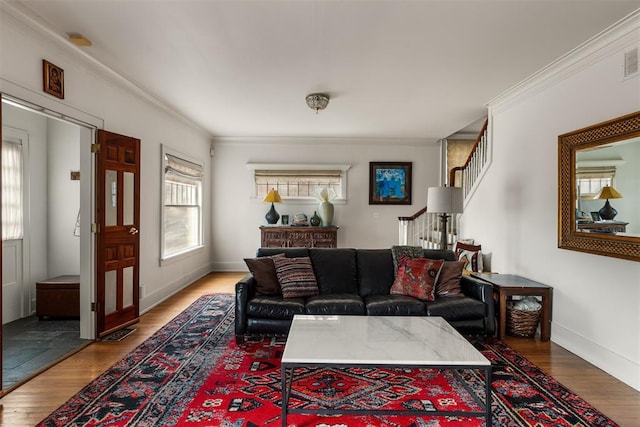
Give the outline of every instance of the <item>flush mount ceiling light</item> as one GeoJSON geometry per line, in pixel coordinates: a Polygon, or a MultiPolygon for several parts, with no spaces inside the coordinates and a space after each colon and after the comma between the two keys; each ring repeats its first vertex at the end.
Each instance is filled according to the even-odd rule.
{"type": "Polygon", "coordinates": [[[69,33],[67,35],[70,41],[77,46],[82,47],[87,47],[92,45],[92,42],[87,38],[81,34],[77,33],[69,33]]]}
{"type": "Polygon", "coordinates": [[[329,100],[329,96],[325,94],[317,93],[313,93],[315,94],[310,94],[306,96],[306,101],[308,106],[316,111],[316,115],[319,110],[325,109],[327,107],[329,100]]]}

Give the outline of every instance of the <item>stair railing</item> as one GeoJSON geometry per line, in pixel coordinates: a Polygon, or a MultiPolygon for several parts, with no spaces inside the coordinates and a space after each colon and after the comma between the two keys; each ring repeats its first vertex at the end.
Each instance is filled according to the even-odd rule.
{"type": "MultiPolygon", "coordinates": [[[[442,232],[442,223],[438,214],[426,212],[426,207],[407,217],[398,217],[399,229],[399,245],[421,246],[425,248],[440,248],[442,232]]],[[[464,165],[452,168],[449,175],[449,185],[462,187],[465,200],[473,191],[489,162],[488,118],[484,123],[464,165]],[[457,171],[461,171],[461,183],[456,185],[456,175],[457,171]]],[[[447,246],[452,249],[457,240],[459,225],[459,214],[451,215],[448,223],[447,246]]]]}
{"type": "Polygon", "coordinates": [[[471,194],[481,175],[488,163],[489,159],[488,122],[487,118],[476,140],[464,165],[452,168],[449,175],[449,186],[455,186],[462,187],[465,200],[471,194]],[[456,172],[461,171],[461,182],[458,186],[456,182],[456,172]]]}
{"type": "MultiPolygon", "coordinates": [[[[399,245],[419,246],[429,249],[439,249],[441,244],[442,228],[442,222],[438,213],[430,213],[426,212],[427,208],[425,207],[412,215],[405,217],[398,217],[399,227],[399,245]]],[[[457,235],[459,215],[453,215],[449,218],[448,225],[448,233],[447,238],[448,248],[452,249],[457,239],[457,235]]]]}

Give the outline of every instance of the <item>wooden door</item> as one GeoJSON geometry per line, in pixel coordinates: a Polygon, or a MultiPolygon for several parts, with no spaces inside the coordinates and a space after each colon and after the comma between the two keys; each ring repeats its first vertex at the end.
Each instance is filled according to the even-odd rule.
{"type": "Polygon", "coordinates": [[[98,136],[96,195],[97,230],[97,291],[96,295],[97,335],[101,337],[137,322],[139,318],[139,240],[140,140],[100,130],[98,136]]]}

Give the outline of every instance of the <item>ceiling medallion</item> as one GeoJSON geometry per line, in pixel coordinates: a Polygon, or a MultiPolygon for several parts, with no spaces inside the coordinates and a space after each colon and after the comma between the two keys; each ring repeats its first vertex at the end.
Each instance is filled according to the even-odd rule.
{"type": "Polygon", "coordinates": [[[315,94],[310,94],[306,96],[306,101],[308,106],[316,111],[316,115],[319,110],[325,109],[327,107],[329,100],[329,96],[325,94],[317,93],[313,93],[315,94]]]}

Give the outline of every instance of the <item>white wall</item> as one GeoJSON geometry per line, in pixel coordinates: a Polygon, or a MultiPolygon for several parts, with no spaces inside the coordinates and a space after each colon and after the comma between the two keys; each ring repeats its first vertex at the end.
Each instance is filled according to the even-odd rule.
{"type": "Polygon", "coordinates": [[[70,176],[70,171],[80,171],[80,130],[78,126],[52,119],[48,119],[47,136],[47,218],[48,224],[47,261],[49,277],[80,273],[80,238],[73,235],[80,204],[80,181],[71,181],[70,176]]]}
{"type": "Polygon", "coordinates": [[[633,23],[633,31],[608,35],[607,42],[582,59],[576,54],[577,63],[566,69],[560,64],[560,74],[525,91],[514,91],[490,106],[493,116],[493,163],[462,217],[462,227],[466,234],[476,239],[491,256],[491,269],[496,272],[516,274],[554,286],[552,340],[634,387],[640,389],[640,263],[631,261],[558,249],[558,135],[640,110],[640,77],[624,80],[622,74],[623,52],[639,44],[638,20],[633,23]]]}
{"type": "MultiPolygon", "coordinates": [[[[390,247],[398,242],[398,216],[409,216],[426,206],[426,187],[439,185],[439,145],[419,141],[385,140],[311,139],[281,139],[228,140],[220,139],[214,142],[215,151],[213,173],[214,222],[213,227],[213,266],[215,270],[247,270],[241,258],[254,256],[260,244],[260,225],[267,225],[264,217],[270,206],[260,200],[252,199],[252,172],[246,167],[246,163],[335,163],[352,165],[348,173],[348,204],[336,204],[333,223],[338,226],[338,247],[371,248],[390,247]],[[389,206],[368,204],[369,178],[369,161],[412,161],[412,205],[389,206]]],[[[303,212],[310,218],[317,209],[318,204],[295,205],[284,203],[276,205],[278,213],[292,215],[296,212],[303,212]]]]}
{"type": "MultiPolygon", "coordinates": [[[[211,209],[206,199],[204,209],[205,247],[195,254],[160,267],[159,262],[160,199],[161,167],[160,143],[164,143],[193,157],[204,159],[206,176],[210,176],[209,135],[191,123],[164,109],[144,96],[132,85],[87,60],[74,48],[60,36],[45,32],[35,24],[23,22],[2,6],[0,13],[0,91],[86,122],[95,123],[107,130],[121,134],[133,136],[141,140],[141,171],[140,282],[145,291],[141,303],[141,311],[147,309],[210,270],[211,209]],[[42,92],[42,59],[46,59],[65,70],[65,100],[60,100],[42,92]]],[[[205,194],[211,194],[210,182],[205,182],[205,194]]]]}

